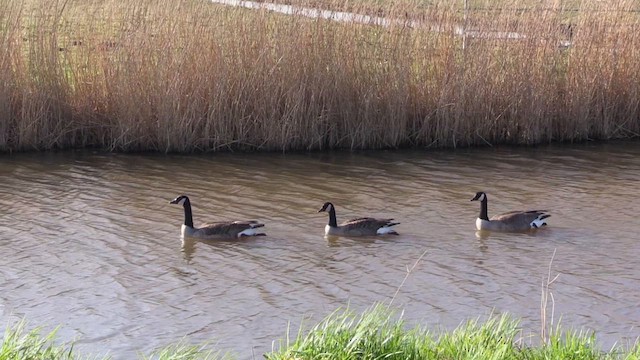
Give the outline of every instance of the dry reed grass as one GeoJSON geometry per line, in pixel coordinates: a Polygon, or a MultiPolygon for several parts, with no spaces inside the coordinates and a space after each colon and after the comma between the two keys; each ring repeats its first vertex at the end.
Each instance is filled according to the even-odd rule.
{"type": "MultiPolygon", "coordinates": [[[[528,144],[637,136],[640,132],[640,16],[632,0],[581,1],[568,13],[559,2],[537,2],[527,9],[518,10],[517,1],[505,0],[498,9],[467,12],[466,29],[475,32],[513,31],[528,35],[524,40],[466,37],[464,42],[452,29],[438,34],[424,26],[347,24],[216,5],[200,0],[58,0],[0,1],[0,135],[0,151],[83,147],[99,147],[117,151],[313,150],[335,148],[363,149],[414,146],[448,147],[503,143],[528,144]],[[567,37],[566,23],[572,23],[573,45],[565,50],[557,45],[567,37]]],[[[429,6],[400,0],[379,11],[389,17],[452,25],[461,22],[460,5],[444,1],[429,6]]],[[[365,3],[332,2],[326,6],[371,13],[373,9],[365,3]]]]}

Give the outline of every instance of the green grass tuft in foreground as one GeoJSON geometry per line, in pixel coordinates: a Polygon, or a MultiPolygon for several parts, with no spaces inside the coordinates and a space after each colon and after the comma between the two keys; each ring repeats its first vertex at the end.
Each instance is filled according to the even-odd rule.
{"type": "Polygon", "coordinates": [[[43,359],[53,360],[66,359],[77,359],[72,354],[73,346],[66,347],[53,344],[56,333],[56,329],[44,337],[40,335],[40,329],[35,329],[25,334],[24,325],[23,321],[11,329],[7,329],[0,345],[0,360],[43,359]]]}
{"type": "Polygon", "coordinates": [[[373,359],[377,358],[394,359],[423,359],[432,357],[432,341],[427,331],[418,328],[406,330],[403,321],[394,320],[392,313],[384,311],[379,306],[358,315],[349,311],[335,312],[314,327],[306,334],[300,333],[293,343],[286,343],[282,349],[266,355],[267,359],[275,360],[280,359],[373,359]]]}
{"type": "MultiPolygon", "coordinates": [[[[0,346],[0,360],[60,360],[83,359],[111,359],[107,356],[103,357],[97,357],[85,355],[80,355],[74,352],[73,348],[73,344],[58,344],[55,340],[57,329],[43,336],[40,328],[36,328],[30,331],[25,331],[25,322],[21,322],[11,328],[6,328],[4,337],[0,346]]],[[[159,349],[148,356],[144,355],[139,355],[139,359],[150,360],[219,360],[227,359],[229,357],[218,352],[208,350],[201,346],[187,344],[183,341],[178,343],[159,349]]]]}
{"type": "MultiPolygon", "coordinates": [[[[485,360],[500,359],[531,360],[564,359],[587,360],[640,360],[640,342],[628,347],[618,346],[608,351],[599,350],[593,333],[566,331],[556,328],[545,342],[538,346],[531,345],[531,339],[522,337],[523,330],[517,321],[507,315],[493,316],[483,322],[472,320],[452,331],[435,334],[420,327],[409,328],[402,318],[386,306],[377,305],[359,314],[349,310],[338,310],[308,330],[301,330],[295,339],[282,341],[279,347],[262,356],[269,360],[334,360],[371,359],[389,360],[400,359],[405,360],[418,359],[459,360],[472,359],[485,360]]],[[[23,322],[7,330],[0,348],[0,360],[52,360],[85,358],[74,353],[72,345],[55,345],[55,330],[43,337],[38,329],[25,333],[23,322]]],[[[207,360],[232,359],[229,355],[207,349],[203,346],[191,345],[182,341],[156,351],[148,356],[139,354],[139,359],[152,360],[207,360]]]]}
{"type": "Polygon", "coordinates": [[[160,349],[148,356],[141,355],[141,358],[145,360],[217,360],[230,359],[231,357],[212,350],[208,350],[203,346],[193,345],[183,342],[179,342],[179,343],[167,346],[167,347],[160,349]]]}
{"type": "Polygon", "coordinates": [[[547,343],[537,346],[527,345],[521,335],[523,331],[517,322],[507,315],[494,316],[482,323],[470,321],[454,330],[434,336],[428,331],[418,327],[407,329],[402,317],[396,318],[393,312],[383,305],[378,305],[359,315],[348,310],[341,312],[335,312],[305,333],[301,331],[293,342],[287,341],[282,347],[264,356],[271,360],[333,359],[337,360],[358,359],[448,359],[462,360],[467,359],[525,359],[529,360],[544,359],[639,359],[640,347],[637,342],[631,349],[625,350],[619,347],[607,352],[598,349],[594,335],[581,332],[562,332],[558,329],[551,335],[547,343]]]}

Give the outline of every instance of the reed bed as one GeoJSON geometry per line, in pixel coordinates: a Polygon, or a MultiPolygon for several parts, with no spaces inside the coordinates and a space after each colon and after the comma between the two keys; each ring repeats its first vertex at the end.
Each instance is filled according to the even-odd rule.
{"type": "Polygon", "coordinates": [[[640,132],[640,18],[634,0],[576,1],[568,11],[561,2],[536,2],[525,8],[514,0],[496,3],[476,1],[465,11],[458,2],[439,0],[427,4],[410,0],[380,3],[325,1],[318,6],[381,15],[394,20],[386,26],[340,22],[231,7],[198,0],[7,0],[0,2],[0,138],[0,152],[93,147],[117,151],[149,151],[172,152],[250,150],[272,151],[417,147],[453,147],[493,144],[522,144],[636,137],[640,132]],[[515,39],[502,39],[505,31],[526,35],[515,39]]]}

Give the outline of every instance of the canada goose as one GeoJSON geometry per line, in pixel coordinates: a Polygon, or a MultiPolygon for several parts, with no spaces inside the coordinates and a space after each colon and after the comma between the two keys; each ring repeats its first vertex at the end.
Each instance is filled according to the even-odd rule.
{"type": "Polygon", "coordinates": [[[505,213],[488,218],[487,205],[487,195],[483,192],[477,192],[471,201],[481,201],[481,208],[479,216],[476,220],[476,229],[481,230],[497,231],[510,232],[525,231],[542,227],[547,225],[545,219],[551,216],[544,210],[514,211],[505,213]]]}
{"type": "Polygon", "coordinates": [[[239,238],[245,236],[264,236],[264,233],[259,233],[257,229],[265,225],[256,221],[244,221],[222,222],[206,224],[199,228],[194,227],[193,222],[191,205],[188,197],[184,195],[180,195],[169,203],[183,205],[185,218],[184,223],[181,228],[181,233],[183,237],[191,237],[210,240],[227,239],[239,238]]]}
{"type": "Polygon", "coordinates": [[[392,227],[399,224],[399,222],[392,222],[393,219],[379,219],[367,217],[353,219],[345,222],[340,225],[337,225],[335,206],[331,202],[326,202],[318,212],[329,212],[329,221],[325,228],[325,235],[365,236],[382,235],[386,234],[399,235],[392,227]]]}

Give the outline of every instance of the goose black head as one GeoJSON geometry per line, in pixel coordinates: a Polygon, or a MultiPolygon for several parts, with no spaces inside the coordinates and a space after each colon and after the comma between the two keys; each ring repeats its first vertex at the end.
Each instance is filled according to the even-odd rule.
{"type": "Polygon", "coordinates": [[[326,202],[318,212],[330,212],[334,207],[332,203],[330,202],[326,202]]]}
{"type": "Polygon", "coordinates": [[[170,201],[170,204],[176,204],[183,205],[188,202],[189,202],[189,198],[185,195],[181,195],[177,197],[174,200],[170,201]]]}
{"type": "Polygon", "coordinates": [[[477,192],[476,195],[469,201],[484,201],[486,198],[486,194],[483,192],[477,192]]]}

